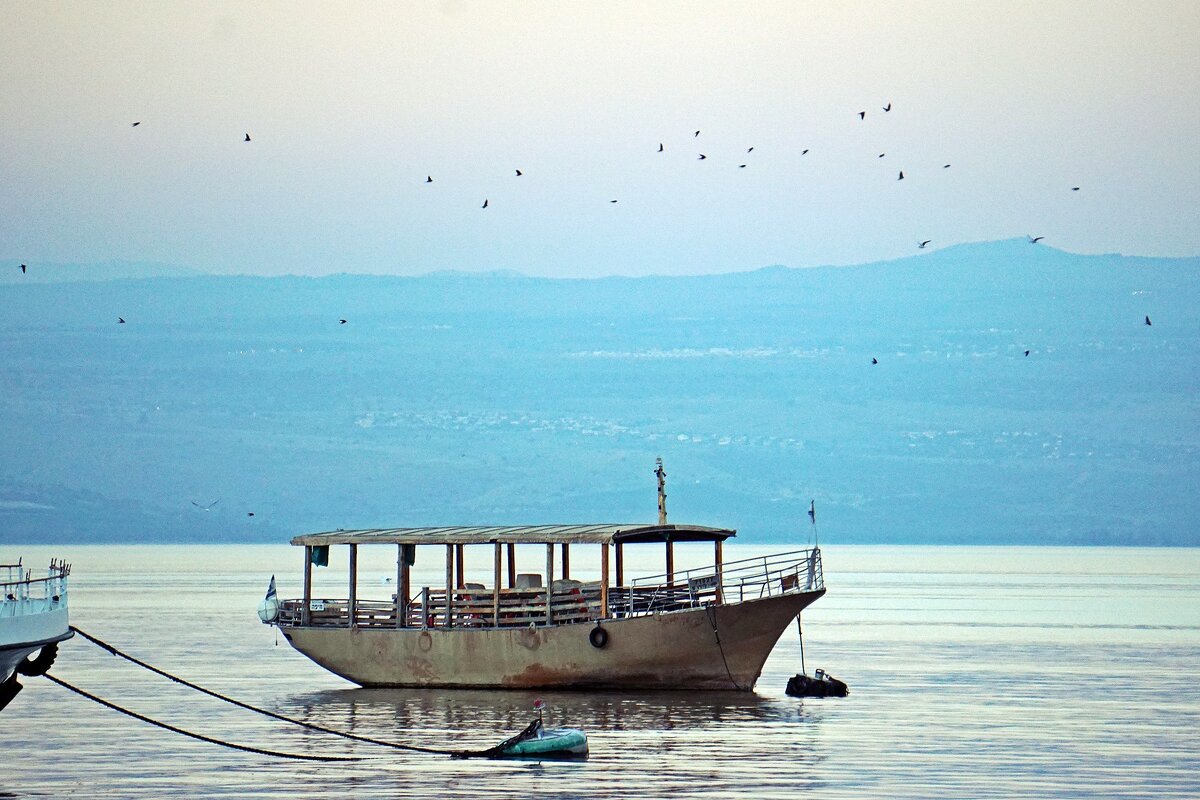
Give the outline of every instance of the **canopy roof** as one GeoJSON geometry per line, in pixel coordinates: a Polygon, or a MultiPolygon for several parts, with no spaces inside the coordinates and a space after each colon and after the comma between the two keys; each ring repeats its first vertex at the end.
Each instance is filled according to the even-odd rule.
{"type": "Polygon", "coordinates": [[[641,524],[587,524],[520,526],[477,526],[342,530],[301,535],[293,538],[290,544],[309,546],[352,544],[439,544],[538,543],[585,543],[719,541],[736,535],[736,530],[687,525],[641,524]]]}

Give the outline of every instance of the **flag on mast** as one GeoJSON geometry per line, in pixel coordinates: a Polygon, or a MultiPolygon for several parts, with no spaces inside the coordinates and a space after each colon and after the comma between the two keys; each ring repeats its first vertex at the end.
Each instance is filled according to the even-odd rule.
{"type": "Polygon", "coordinates": [[[275,576],[272,575],[265,598],[266,600],[277,599],[277,594],[275,576]]]}
{"type": "Polygon", "coordinates": [[[815,525],[815,501],[810,500],[810,508],[808,511],[808,515],[810,518],[812,524],[815,525]]]}

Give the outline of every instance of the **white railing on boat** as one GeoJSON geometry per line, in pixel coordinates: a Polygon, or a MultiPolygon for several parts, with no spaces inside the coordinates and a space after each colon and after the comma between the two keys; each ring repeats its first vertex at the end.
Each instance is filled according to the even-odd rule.
{"type": "MultiPolygon", "coordinates": [[[[352,621],[346,598],[311,600],[306,621],[302,600],[282,600],[277,623],[284,627],[297,626],[388,628],[476,628],[521,627],[588,622],[603,619],[601,589],[599,582],[557,581],[549,588],[501,588],[498,594],[478,584],[453,590],[449,605],[444,588],[425,588],[408,600],[398,625],[396,602],[356,599],[352,621]]],[[[671,581],[666,574],[637,579],[627,586],[610,586],[608,592],[609,618],[624,618],[687,610],[715,604],[729,604],[782,595],[817,591],[824,588],[820,551],[814,548],[675,572],[671,581]]]]}
{"type": "Polygon", "coordinates": [[[0,565],[5,577],[0,582],[0,617],[14,617],[48,612],[63,607],[67,601],[67,578],[70,573],[70,565],[54,559],[44,577],[33,578],[32,571],[19,564],[0,565]]]}

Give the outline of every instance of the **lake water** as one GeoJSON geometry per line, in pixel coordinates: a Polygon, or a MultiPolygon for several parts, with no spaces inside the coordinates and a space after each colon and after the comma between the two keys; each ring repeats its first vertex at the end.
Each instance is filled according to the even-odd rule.
{"type": "MultiPolygon", "coordinates": [[[[369,757],[349,764],[278,760],[212,746],[144,725],[35,677],[0,716],[0,797],[254,797],[308,798],[747,797],[777,798],[1194,797],[1200,794],[1200,550],[832,546],[823,549],[828,594],[804,614],[807,671],[822,666],[852,687],[845,699],[793,699],[783,693],[787,678],[801,668],[795,628],[778,642],[754,693],[613,693],[375,690],[358,689],[297,654],[253,613],[273,573],[285,598],[300,595],[301,552],[297,547],[235,546],[85,546],[1,548],[0,562],[23,555],[26,564],[44,565],[52,555],[74,562],[70,600],[73,624],[157,666],[254,705],[356,734],[439,747],[470,748],[491,746],[528,722],[535,697],[547,699],[550,722],[586,729],[592,757],[579,763],[465,761],[386,750],[306,731],[225,705],[140,670],[77,637],[63,644],[52,674],[121,705],[207,736],[280,751],[369,757]]],[[[385,597],[395,565],[390,548],[362,548],[360,595],[385,597]]],[[[662,572],[657,548],[627,548],[627,574],[662,572]]],[[[317,593],[344,596],[344,569],[335,550],[330,569],[317,571],[317,593]]],[[[444,582],[441,564],[418,562],[413,586],[444,582]]],[[[731,544],[728,560],[781,549],[731,544]]],[[[574,577],[586,577],[594,566],[572,551],[574,577]]],[[[678,563],[708,555],[682,549],[678,563]]],[[[490,553],[477,566],[490,570],[490,553]]]]}

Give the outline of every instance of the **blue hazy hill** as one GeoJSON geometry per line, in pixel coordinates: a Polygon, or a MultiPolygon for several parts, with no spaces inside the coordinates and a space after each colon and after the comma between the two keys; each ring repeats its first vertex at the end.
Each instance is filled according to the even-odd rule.
{"type": "Polygon", "coordinates": [[[952,247],[906,259],[857,267],[771,268],[727,275],[576,280],[443,273],[414,278],[344,275],[315,278],[186,276],[0,286],[0,411],[0,541],[280,540],[295,533],[336,527],[653,520],[655,455],[666,460],[672,519],[736,527],[747,540],[806,536],[808,500],[815,497],[823,539],[842,542],[1200,544],[1194,486],[1200,485],[1198,377],[1200,260],[1083,256],[1017,240],[952,247]],[[221,498],[208,513],[191,505],[221,498]]]}

